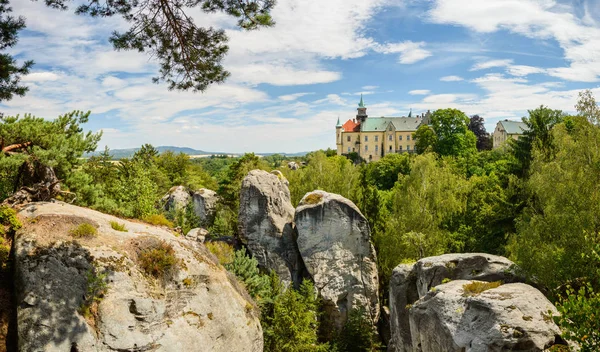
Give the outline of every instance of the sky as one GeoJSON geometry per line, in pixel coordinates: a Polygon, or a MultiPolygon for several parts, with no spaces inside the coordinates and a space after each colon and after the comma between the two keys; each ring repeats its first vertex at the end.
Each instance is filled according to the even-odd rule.
{"type": "Polygon", "coordinates": [[[114,30],[126,31],[128,24],[119,18],[95,19],[46,8],[41,1],[11,0],[14,14],[26,17],[27,29],[21,32],[18,44],[8,50],[20,62],[31,59],[37,63],[23,81],[31,88],[25,97],[18,97],[0,104],[0,110],[9,115],[29,113],[50,119],[73,110],[91,111],[90,120],[83,128],[104,133],[98,148],[132,148],[147,143],[225,152],[301,152],[335,147],[335,127],[338,117],[343,122],[354,117],[362,93],[370,117],[407,115],[410,110],[415,114],[442,108],[458,108],[470,116],[476,114],[484,117],[487,130],[491,132],[500,119],[518,119],[540,105],[573,113],[579,91],[590,88],[600,99],[600,1],[594,0],[279,0],[272,13],[275,27],[248,32],[236,28],[234,19],[224,14],[206,14],[194,8],[189,11],[199,26],[224,28],[229,38],[229,53],[222,64],[232,74],[225,83],[212,86],[203,93],[169,91],[166,85],[151,83],[159,68],[146,54],[128,51],[114,51],[107,39],[114,30]]]}

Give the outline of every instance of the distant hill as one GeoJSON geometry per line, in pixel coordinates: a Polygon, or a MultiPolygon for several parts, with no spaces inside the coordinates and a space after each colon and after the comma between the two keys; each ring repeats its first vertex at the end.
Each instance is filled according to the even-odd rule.
{"type": "MultiPolygon", "coordinates": [[[[167,151],[171,151],[175,153],[182,153],[190,155],[230,155],[239,156],[244,154],[242,153],[211,152],[185,147],[167,146],[159,146],[155,148],[161,153],[167,151]]],[[[119,159],[128,158],[132,157],[134,153],[141,148],[129,148],[127,149],[111,149],[110,152],[114,159],[119,159]]],[[[296,153],[256,153],[256,155],[267,156],[275,154],[279,154],[290,157],[298,157],[306,155],[309,152],[300,152],[296,153]]],[[[85,154],[84,157],[98,156],[103,150],[97,150],[97,151],[90,153],[85,154]]]]}

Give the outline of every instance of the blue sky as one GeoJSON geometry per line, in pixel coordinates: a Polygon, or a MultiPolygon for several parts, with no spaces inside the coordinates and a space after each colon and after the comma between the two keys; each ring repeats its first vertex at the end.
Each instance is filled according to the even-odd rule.
{"type": "Polygon", "coordinates": [[[489,132],[500,118],[517,119],[541,104],[572,113],[579,91],[590,88],[600,98],[600,0],[552,1],[544,0],[279,0],[273,12],[276,27],[250,32],[237,31],[234,19],[221,14],[205,14],[193,9],[191,13],[199,25],[224,28],[228,32],[230,51],[223,65],[232,73],[226,84],[212,86],[204,93],[175,92],[150,81],[158,70],[156,63],[140,52],[114,52],[106,39],[114,29],[126,30],[127,24],[118,18],[94,19],[48,9],[40,2],[12,0],[13,12],[27,18],[28,29],[21,33],[19,44],[10,50],[19,60],[32,59],[36,62],[33,72],[24,79],[31,89],[27,96],[2,103],[1,110],[7,114],[31,113],[48,118],[73,110],[92,110],[91,118],[86,128],[104,132],[100,147],[121,148],[135,147],[145,143],[182,146],[211,151],[244,152],[295,152],[335,147],[334,128],[338,116],[345,121],[355,115],[360,93],[364,94],[369,116],[398,116],[449,107],[461,109],[469,115],[478,114],[484,118],[489,132]]]}

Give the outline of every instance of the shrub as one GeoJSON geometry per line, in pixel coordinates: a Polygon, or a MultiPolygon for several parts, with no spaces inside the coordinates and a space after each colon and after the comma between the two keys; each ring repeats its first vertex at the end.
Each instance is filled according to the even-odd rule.
{"type": "Polygon", "coordinates": [[[266,298],[269,294],[270,282],[268,276],[260,273],[257,260],[246,255],[246,249],[240,249],[242,250],[235,251],[233,259],[229,264],[225,265],[226,269],[233,273],[243,283],[251,297],[256,300],[259,305],[262,299],[266,298]]]}
{"type": "Polygon", "coordinates": [[[101,300],[108,289],[107,280],[107,274],[103,272],[98,272],[96,268],[93,268],[87,271],[87,285],[86,294],[84,297],[84,301],[80,308],[80,312],[85,318],[90,318],[96,315],[97,305],[101,300]]]}
{"type": "Polygon", "coordinates": [[[177,259],[175,255],[175,251],[172,246],[164,241],[157,241],[140,250],[138,254],[138,262],[143,271],[147,274],[159,279],[164,279],[176,269],[177,259]]]}
{"type": "Polygon", "coordinates": [[[124,223],[119,223],[115,221],[111,221],[110,224],[112,229],[116,230],[117,231],[126,232],[128,231],[124,223]]]}
{"type": "Polygon", "coordinates": [[[72,229],[69,233],[72,236],[76,238],[83,238],[96,237],[98,234],[97,228],[93,225],[89,223],[83,223],[72,229]]]}
{"type": "Polygon", "coordinates": [[[15,210],[9,207],[5,206],[0,206],[0,235],[8,234],[11,235],[17,230],[21,228],[22,224],[20,222],[17,218],[15,210]]]}
{"type": "Polygon", "coordinates": [[[379,343],[372,323],[367,318],[365,309],[363,307],[351,310],[347,321],[343,327],[337,339],[337,346],[341,351],[352,352],[356,352],[377,351],[381,347],[379,343]]]}
{"type": "Polygon", "coordinates": [[[234,250],[232,246],[227,243],[223,242],[208,242],[204,244],[208,250],[216,256],[220,264],[224,266],[227,266],[233,262],[234,258],[234,250]]]}
{"type": "Polygon", "coordinates": [[[561,315],[553,316],[555,323],[562,329],[564,338],[581,346],[581,352],[600,351],[600,293],[595,292],[590,284],[582,287],[576,292],[570,287],[567,289],[566,296],[557,302],[556,307],[561,315]]]}
{"type": "Polygon", "coordinates": [[[464,291],[463,296],[474,296],[479,294],[487,290],[491,289],[496,288],[502,285],[501,281],[490,282],[476,281],[472,281],[471,283],[463,285],[463,289],[464,291]]]}
{"type": "Polygon", "coordinates": [[[153,225],[160,226],[166,226],[170,228],[173,228],[174,226],[173,222],[169,221],[163,214],[152,214],[147,216],[143,217],[143,220],[148,223],[153,225]]]}

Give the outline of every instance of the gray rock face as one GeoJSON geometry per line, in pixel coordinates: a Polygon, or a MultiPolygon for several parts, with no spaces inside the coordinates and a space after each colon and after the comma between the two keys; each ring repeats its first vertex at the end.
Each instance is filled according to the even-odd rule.
{"type": "Polygon", "coordinates": [[[15,272],[17,308],[18,350],[24,351],[132,351],[263,351],[262,332],[254,303],[231,275],[215,262],[202,243],[175,236],[165,229],[120,219],[91,210],[58,202],[29,204],[19,213],[25,224],[15,238],[15,272]],[[177,262],[177,269],[160,281],[144,273],[136,259],[145,243],[163,243],[172,246],[177,262]],[[74,239],[68,232],[80,223],[89,223],[98,229],[98,237],[74,239]],[[124,223],[128,231],[121,232],[111,229],[110,220],[124,223]],[[105,293],[96,296],[93,292],[103,282],[106,288],[105,293]]]}
{"type": "Polygon", "coordinates": [[[187,206],[192,199],[192,197],[188,188],[184,186],[175,186],[170,189],[168,193],[164,195],[161,199],[161,203],[166,211],[182,210],[187,206]]]}
{"type": "Polygon", "coordinates": [[[370,230],[366,219],[352,202],[341,196],[321,191],[315,191],[305,195],[296,210],[295,219],[298,235],[297,243],[303,260],[309,273],[312,277],[325,305],[325,312],[334,329],[340,329],[346,321],[348,313],[353,309],[364,308],[366,316],[375,325],[379,317],[378,280],[375,251],[370,241],[370,230]]]}
{"type": "Polygon", "coordinates": [[[292,170],[297,170],[299,169],[299,165],[295,162],[294,163],[293,161],[288,163],[288,168],[292,170]]]}
{"type": "Polygon", "coordinates": [[[536,289],[528,285],[517,283],[503,285],[472,296],[465,296],[463,286],[473,281],[457,280],[436,287],[415,303],[410,310],[410,324],[414,351],[447,352],[530,351],[542,351],[554,344],[556,336],[560,334],[560,330],[553,322],[548,312],[557,313],[555,307],[536,289]]]}
{"type": "Polygon", "coordinates": [[[205,242],[206,237],[209,234],[207,230],[203,228],[196,228],[192,229],[185,235],[187,239],[194,241],[197,241],[203,243],[205,242]]]}
{"type": "Polygon", "coordinates": [[[447,254],[439,256],[424,258],[413,264],[401,264],[394,269],[390,281],[390,293],[389,300],[390,307],[391,339],[388,350],[393,351],[413,351],[411,331],[407,306],[415,302],[426,295],[431,288],[441,284],[444,279],[453,280],[471,280],[494,281],[500,280],[506,283],[526,281],[525,279],[514,274],[513,269],[514,263],[503,257],[488,254],[476,253],[468,253],[466,254],[447,254]]]}
{"type": "Polygon", "coordinates": [[[218,197],[216,192],[208,189],[203,189],[193,192],[192,196],[194,207],[194,211],[196,215],[200,218],[201,223],[206,225],[211,224],[214,219],[218,197]]]}
{"type": "Polygon", "coordinates": [[[295,241],[295,235],[293,226],[294,212],[288,187],[288,182],[283,176],[260,170],[253,170],[243,179],[240,194],[239,225],[240,236],[247,244],[249,250],[262,268],[275,271],[284,282],[298,282],[302,272],[302,267],[295,241]]]}

